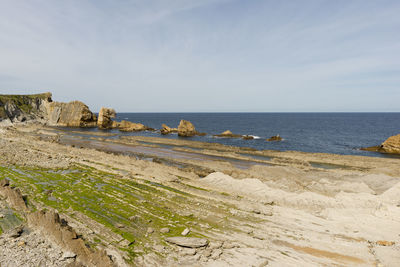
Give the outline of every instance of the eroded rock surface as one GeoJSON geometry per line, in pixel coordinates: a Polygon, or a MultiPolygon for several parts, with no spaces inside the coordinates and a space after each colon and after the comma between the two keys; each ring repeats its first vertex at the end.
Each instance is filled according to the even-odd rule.
{"type": "Polygon", "coordinates": [[[144,125],[140,123],[135,123],[128,121],[123,120],[119,123],[118,127],[120,131],[126,132],[139,131],[143,131],[147,129],[148,128],[144,125]]]}
{"type": "Polygon", "coordinates": [[[178,135],[182,137],[189,137],[194,136],[198,133],[197,132],[194,125],[189,121],[183,120],[181,120],[179,125],[178,128],[178,135]]]}
{"type": "Polygon", "coordinates": [[[400,154],[400,134],[397,135],[389,137],[386,141],[382,143],[381,148],[385,152],[389,153],[393,153],[400,154]]]}
{"type": "Polygon", "coordinates": [[[115,128],[116,124],[112,119],[116,117],[116,113],[114,109],[102,107],[99,112],[97,124],[99,129],[108,129],[115,128]]]}
{"type": "Polygon", "coordinates": [[[168,237],[170,238],[166,238],[165,240],[170,243],[175,244],[182,247],[195,248],[204,247],[208,245],[208,240],[203,238],[187,237],[168,237]]]}
{"type": "Polygon", "coordinates": [[[42,120],[46,119],[46,104],[52,101],[51,98],[51,93],[43,93],[45,94],[27,95],[0,95],[0,121],[7,120],[11,122],[21,122],[31,120],[42,120]]]}
{"type": "Polygon", "coordinates": [[[97,120],[96,115],[91,112],[87,105],[79,101],[73,101],[68,103],[58,102],[51,102],[47,104],[47,108],[48,120],[49,125],[57,126],[74,127],[97,127],[97,120]]]}
{"type": "Polygon", "coordinates": [[[162,135],[166,135],[174,132],[178,132],[178,129],[176,128],[172,128],[166,125],[167,124],[162,124],[162,127],[160,131],[162,135]]]}

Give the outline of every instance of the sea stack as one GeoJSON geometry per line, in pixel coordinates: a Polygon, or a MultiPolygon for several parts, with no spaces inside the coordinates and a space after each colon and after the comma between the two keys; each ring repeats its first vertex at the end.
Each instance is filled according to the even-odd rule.
{"type": "Polygon", "coordinates": [[[196,135],[197,133],[197,132],[194,126],[190,121],[182,120],[181,120],[179,125],[178,128],[178,135],[182,137],[191,137],[196,135]]]}
{"type": "Polygon", "coordinates": [[[112,119],[116,117],[116,113],[114,109],[102,107],[99,112],[97,124],[99,129],[108,129],[115,128],[115,127],[117,123],[112,120],[112,119]]]}

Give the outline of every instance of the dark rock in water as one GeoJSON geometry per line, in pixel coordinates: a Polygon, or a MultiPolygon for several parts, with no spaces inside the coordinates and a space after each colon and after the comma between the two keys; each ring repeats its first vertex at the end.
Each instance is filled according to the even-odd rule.
{"type": "Polygon", "coordinates": [[[248,135],[246,135],[242,137],[242,139],[247,140],[253,140],[254,138],[255,137],[248,135]]]}
{"type": "Polygon", "coordinates": [[[281,138],[279,134],[275,136],[273,136],[267,139],[267,141],[282,141],[282,136],[281,138]]]}
{"type": "Polygon", "coordinates": [[[191,237],[168,237],[170,238],[166,238],[165,241],[182,247],[195,248],[204,247],[208,245],[208,241],[207,239],[191,237]]]}

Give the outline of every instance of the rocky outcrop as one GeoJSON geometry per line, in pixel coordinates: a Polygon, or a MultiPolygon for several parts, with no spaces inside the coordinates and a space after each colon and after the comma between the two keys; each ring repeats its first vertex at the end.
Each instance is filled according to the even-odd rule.
{"type": "Polygon", "coordinates": [[[378,146],[374,146],[365,148],[361,148],[361,150],[377,152],[384,153],[396,154],[400,154],[400,134],[393,136],[390,137],[380,145],[378,146]]]}
{"type": "Polygon", "coordinates": [[[265,139],[268,141],[282,141],[282,137],[278,134],[278,135],[270,137],[271,138],[265,139]]]}
{"type": "Polygon", "coordinates": [[[400,154],[400,134],[397,135],[393,136],[392,136],[382,143],[381,148],[384,152],[389,153],[391,153],[400,154]]]}
{"type": "Polygon", "coordinates": [[[45,94],[25,95],[0,95],[0,121],[7,120],[11,122],[22,122],[32,120],[46,120],[47,111],[46,104],[52,101],[51,98],[51,93],[43,93],[45,94]]]}
{"type": "Polygon", "coordinates": [[[227,130],[225,131],[220,134],[214,135],[216,137],[234,138],[239,138],[243,136],[237,134],[233,134],[230,130],[227,130]]]}
{"type": "Polygon", "coordinates": [[[114,266],[110,258],[104,250],[100,250],[94,251],[87,246],[82,238],[78,236],[74,230],[68,225],[68,222],[60,218],[59,214],[52,210],[45,211],[37,211],[28,215],[28,224],[33,228],[38,230],[48,237],[53,242],[76,257],[77,261],[82,263],[87,266],[96,266],[105,267],[114,266]]]}
{"type": "Polygon", "coordinates": [[[98,128],[101,129],[108,129],[115,128],[117,125],[117,123],[112,120],[112,119],[116,117],[116,113],[114,109],[102,107],[100,110],[98,117],[97,124],[98,128]]]}
{"type": "Polygon", "coordinates": [[[89,110],[88,106],[83,103],[79,101],[73,101],[68,103],[58,102],[54,102],[48,103],[47,107],[48,121],[49,125],[57,126],[74,127],[97,127],[97,120],[96,115],[89,110]]]}
{"type": "Polygon", "coordinates": [[[119,123],[118,124],[118,129],[121,131],[126,132],[139,131],[143,131],[148,129],[149,128],[140,123],[135,123],[123,120],[119,123]]]}
{"type": "Polygon", "coordinates": [[[166,125],[167,124],[162,124],[162,127],[160,131],[162,135],[166,135],[171,133],[178,132],[178,129],[176,128],[172,128],[166,125]]]}
{"type": "Polygon", "coordinates": [[[3,179],[0,183],[0,195],[4,198],[5,198],[10,207],[17,210],[22,211],[28,211],[28,208],[22,195],[19,189],[17,188],[13,188],[9,186],[9,180],[7,179],[3,179]]]}
{"type": "Polygon", "coordinates": [[[179,125],[178,128],[178,135],[182,137],[189,137],[194,136],[198,133],[195,128],[193,124],[189,121],[183,120],[181,120],[179,125]]]}

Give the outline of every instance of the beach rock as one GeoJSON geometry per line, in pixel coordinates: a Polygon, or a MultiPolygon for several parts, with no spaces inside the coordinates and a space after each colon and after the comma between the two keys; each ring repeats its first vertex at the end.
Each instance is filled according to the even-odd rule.
{"type": "Polygon", "coordinates": [[[381,148],[384,152],[389,153],[391,153],[400,154],[400,134],[397,135],[393,136],[392,136],[382,143],[381,148]]]}
{"type": "Polygon", "coordinates": [[[154,229],[150,227],[147,229],[147,233],[150,234],[154,233],[154,229]]]}
{"type": "Polygon", "coordinates": [[[194,126],[190,121],[182,120],[181,120],[179,125],[178,128],[178,135],[182,137],[191,137],[196,135],[197,133],[197,132],[194,126]]]}
{"type": "Polygon", "coordinates": [[[191,237],[168,237],[170,238],[166,238],[165,241],[182,247],[195,248],[204,247],[208,245],[208,241],[207,239],[191,237]]]}
{"type": "Polygon", "coordinates": [[[135,123],[123,120],[119,123],[118,128],[119,130],[125,132],[139,131],[143,131],[147,129],[147,127],[140,123],[135,123]]]}
{"type": "Polygon", "coordinates": [[[74,127],[97,127],[97,120],[96,115],[89,110],[88,106],[83,103],[79,101],[73,101],[68,103],[58,102],[52,102],[47,104],[47,109],[48,121],[49,125],[55,126],[74,127]]]}
{"type": "Polygon", "coordinates": [[[166,227],[165,228],[161,228],[160,231],[162,233],[169,233],[170,231],[170,229],[166,227]]]}
{"type": "Polygon", "coordinates": [[[187,228],[186,228],[182,231],[181,235],[183,236],[187,236],[190,232],[191,231],[187,228]]]}
{"type": "Polygon", "coordinates": [[[237,134],[233,134],[230,130],[227,130],[225,131],[220,134],[214,135],[216,137],[234,138],[239,138],[243,136],[237,134]]]}
{"type": "Polygon", "coordinates": [[[267,139],[267,141],[282,141],[282,136],[281,138],[279,134],[275,136],[273,136],[267,139]]]}
{"type": "Polygon", "coordinates": [[[100,110],[98,117],[97,124],[98,128],[101,129],[108,129],[115,128],[117,125],[117,123],[112,120],[112,119],[116,117],[116,113],[114,109],[102,107],[100,110]]]}
{"type": "Polygon", "coordinates": [[[166,135],[174,132],[178,132],[178,129],[176,128],[172,128],[166,125],[167,124],[162,124],[162,129],[160,131],[162,135],[166,135]]]}
{"type": "Polygon", "coordinates": [[[255,138],[253,136],[249,135],[245,135],[241,138],[244,140],[252,140],[255,138]]]}

